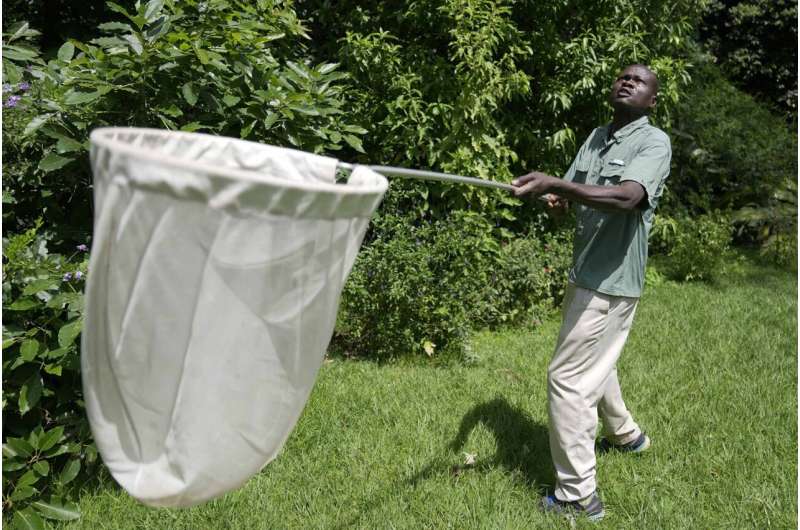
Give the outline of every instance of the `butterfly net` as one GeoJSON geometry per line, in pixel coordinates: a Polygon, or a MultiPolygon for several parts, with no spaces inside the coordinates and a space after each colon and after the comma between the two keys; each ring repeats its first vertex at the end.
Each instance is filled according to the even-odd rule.
{"type": "Polygon", "coordinates": [[[337,160],[298,151],[208,135],[142,129],[108,128],[93,131],[91,157],[94,176],[95,226],[86,296],[86,318],[82,342],[82,372],[86,407],[96,444],[112,476],[134,497],[150,505],[186,506],[202,502],[239,486],[276,456],[295,424],[309,396],[334,327],[341,290],[350,271],[371,216],[388,187],[385,177],[357,165],[346,183],[335,183],[337,160]]]}

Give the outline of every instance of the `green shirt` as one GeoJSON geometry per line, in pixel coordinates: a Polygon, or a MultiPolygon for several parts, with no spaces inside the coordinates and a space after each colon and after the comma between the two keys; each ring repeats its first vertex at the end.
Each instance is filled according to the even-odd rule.
{"type": "Polygon", "coordinates": [[[669,138],[664,132],[650,124],[646,115],[609,135],[610,126],[597,127],[582,146],[564,178],[569,181],[592,185],[612,186],[628,180],[637,182],[643,186],[647,195],[647,207],[626,212],[603,212],[577,203],[577,223],[573,253],[573,266],[570,272],[570,281],[578,286],[616,296],[639,297],[642,291],[648,250],[647,242],[656,207],[670,169],[671,147],[669,138]]]}

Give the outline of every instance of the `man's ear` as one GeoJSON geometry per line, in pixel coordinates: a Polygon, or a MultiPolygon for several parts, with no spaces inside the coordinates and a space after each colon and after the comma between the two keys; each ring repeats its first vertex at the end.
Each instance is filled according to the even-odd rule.
{"type": "Polygon", "coordinates": [[[656,94],[654,94],[651,99],[649,106],[651,109],[656,107],[658,95],[656,94]]]}

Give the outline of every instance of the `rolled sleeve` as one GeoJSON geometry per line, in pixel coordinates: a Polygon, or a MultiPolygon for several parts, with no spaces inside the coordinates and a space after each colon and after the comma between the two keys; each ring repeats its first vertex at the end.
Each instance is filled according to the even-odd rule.
{"type": "Polygon", "coordinates": [[[659,135],[647,139],[626,168],[619,181],[635,181],[643,186],[647,194],[648,203],[651,208],[655,208],[663,189],[664,183],[669,173],[671,156],[671,147],[669,139],[666,135],[659,135]]]}

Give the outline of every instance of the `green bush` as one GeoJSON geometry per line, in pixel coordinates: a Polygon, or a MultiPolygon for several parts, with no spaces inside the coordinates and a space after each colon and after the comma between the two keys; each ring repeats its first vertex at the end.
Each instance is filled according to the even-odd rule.
{"type": "Polygon", "coordinates": [[[697,81],[690,87],[674,115],[674,126],[670,134],[673,146],[672,168],[662,205],[662,211],[674,213],[684,210],[691,214],[705,213],[714,209],[733,210],[752,205],[761,206],[767,205],[773,192],[787,179],[795,180],[797,172],[797,135],[787,127],[783,119],[771,113],[748,95],[737,89],[721,75],[716,66],[706,63],[700,65],[694,75],[697,81]]]}
{"type": "MultiPolygon", "coordinates": [[[[44,215],[45,225],[54,230],[90,232],[91,178],[88,156],[88,135],[93,128],[103,126],[136,126],[208,132],[318,152],[363,151],[360,138],[365,132],[343,108],[346,75],[333,63],[312,63],[304,43],[310,36],[290,5],[277,1],[246,2],[241,0],[224,0],[168,2],[152,0],[129,12],[117,4],[108,4],[119,20],[100,24],[97,37],[89,42],[68,41],[45,65],[28,43],[3,62],[4,79],[32,76],[30,100],[5,111],[25,116],[25,122],[4,132],[4,144],[10,143],[11,166],[3,181],[5,192],[15,198],[14,223],[27,228],[35,217],[44,215]]],[[[34,39],[36,34],[23,33],[17,39],[34,39]]]]}
{"type": "Polygon", "coordinates": [[[752,205],[746,206],[734,212],[734,218],[737,228],[737,233],[740,237],[744,234],[747,240],[756,241],[761,247],[761,255],[775,265],[792,270],[797,270],[797,226],[798,219],[797,196],[797,181],[787,178],[780,187],[775,188],[770,194],[766,205],[752,205]]]}
{"type": "Polygon", "coordinates": [[[732,226],[729,217],[716,211],[715,213],[693,217],[685,217],[677,220],[675,235],[668,252],[668,272],[670,276],[681,281],[698,280],[712,281],[719,270],[729,248],[732,234],[732,226]]]}
{"type": "Polygon", "coordinates": [[[526,236],[514,238],[504,245],[495,268],[496,272],[484,296],[485,302],[493,311],[480,323],[489,327],[499,324],[510,323],[535,324],[549,310],[559,305],[563,298],[572,261],[572,229],[549,232],[534,231],[526,236]]]}
{"type": "Polygon", "coordinates": [[[385,214],[376,220],[371,242],[362,249],[344,290],[334,342],[335,348],[349,355],[383,359],[410,354],[460,353],[471,330],[523,321],[527,318],[532,320],[562,298],[571,257],[571,240],[567,233],[537,234],[504,241],[498,236],[499,230],[478,213],[459,210],[447,218],[431,221],[385,214]]]}
{"type": "Polygon", "coordinates": [[[488,265],[499,252],[499,244],[489,236],[492,227],[477,214],[457,213],[452,220],[435,222],[386,215],[375,220],[373,239],[360,253],[344,290],[334,344],[348,355],[367,356],[380,359],[410,354],[432,354],[444,351],[457,351],[462,347],[470,329],[469,308],[474,301],[476,293],[488,279],[488,265]]]}
{"type": "Polygon", "coordinates": [[[41,517],[59,520],[79,517],[77,507],[67,499],[68,488],[80,472],[92,469],[99,464],[82,405],[78,340],[82,325],[83,303],[82,287],[87,273],[88,255],[84,244],[69,257],[48,253],[46,238],[37,233],[41,223],[24,233],[3,240],[4,262],[3,293],[4,308],[3,331],[3,513],[25,529],[41,527],[41,517]],[[34,521],[27,527],[22,520],[34,521]]]}

